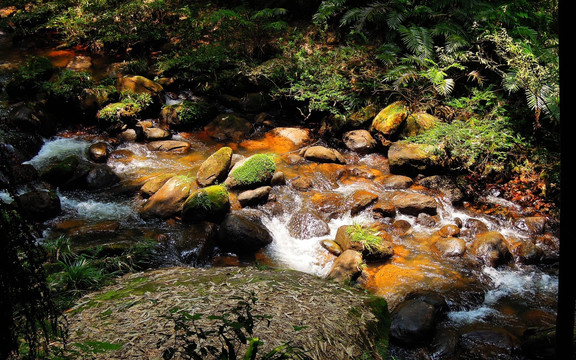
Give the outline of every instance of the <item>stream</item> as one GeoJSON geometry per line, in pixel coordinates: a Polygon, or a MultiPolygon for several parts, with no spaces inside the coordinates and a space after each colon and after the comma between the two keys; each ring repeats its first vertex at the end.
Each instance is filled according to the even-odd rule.
{"type": "MultiPolygon", "coordinates": [[[[147,201],[136,191],[147,179],[160,174],[194,174],[205,159],[224,145],[231,147],[235,154],[248,156],[259,153],[275,153],[277,169],[286,176],[286,184],[274,186],[268,203],[254,207],[260,211],[262,222],[273,237],[273,242],[255,256],[259,264],[296,270],[324,277],[328,274],[336,257],[321,246],[321,240],[334,239],[339,226],[378,223],[392,232],[394,255],[386,261],[367,263],[358,284],[372,293],[384,297],[393,308],[414,292],[434,291],[444,296],[449,308],[438,325],[432,345],[426,349],[392,346],[391,353],[398,359],[462,359],[467,357],[450,349],[454,338],[480,331],[503,332],[514,339],[522,339],[528,332],[555,327],[558,283],[556,262],[558,238],[549,232],[536,233],[522,226],[522,209],[492,193],[479,200],[484,207],[466,203],[457,207],[439,193],[415,184],[400,192],[433,194],[438,210],[433,222],[423,223],[422,218],[397,212],[394,217],[378,217],[368,208],[353,215],[350,210],[351,197],[359,190],[367,190],[386,200],[399,190],[384,186],[381,180],[390,174],[387,158],[379,153],[359,154],[343,149],[338,149],[346,159],[346,165],[317,164],[298,157],[300,146],[264,128],[239,143],[215,141],[204,131],[174,133],[172,139],[190,142],[192,151],[182,154],[152,151],[142,142],[120,142],[90,130],[61,132],[46,140],[39,153],[28,162],[40,172],[53,160],[75,155],[85,159],[88,147],[97,140],[107,142],[112,149],[106,164],[121,178],[120,185],[104,191],[94,191],[75,189],[58,189],[62,210],[59,216],[44,223],[43,240],[65,235],[71,237],[74,247],[106,246],[116,244],[131,244],[150,239],[162,244],[161,266],[198,266],[195,247],[183,245],[189,235],[188,227],[177,220],[143,219],[138,210],[147,201]],[[489,230],[500,232],[512,245],[527,242],[537,244],[545,253],[545,261],[526,263],[514,260],[497,267],[480,265],[466,252],[463,256],[443,257],[433,250],[434,234],[447,225],[462,224],[459,228],[465,229],[470,220],[481,221],[489,230]],[[305,210],[318,212],[329,226],[330,234],[302,239],[292,236],[289,227],[290,219],[305,210]],[[294,179],[307,178],[312,185],[304,189],[293,186],[294,179]],[[491,212],[477,210],[487,206],[491,212]]],[[[512,340],[503,343],[502,338],[486,337],[482,341],[493,344],[488,351],[481,344],[468,351],[470,358],[494,358],[481,354],[496,348],[503,350],[498,359],[528,359],[535,358],[518,351],[519,345],[512,340]]],[[[249,265],[231,254],[218,253],[214,258],[200,266],[249,265]]],[[[75,53],[38,51],[38,55],[47,55],[60,65],[71,59],[75,53]]],[[[475,234],[463,232],[460,236],[469,248],[475,234]]],[[[13,54],[0,57],[5,63],[13,56],[22,56],[13,54]]],[[[0,193],[4,201],[11,200],[8,194],[0,193]]],[[[232,210],[240,208],[236,201],[232,210]]]]}

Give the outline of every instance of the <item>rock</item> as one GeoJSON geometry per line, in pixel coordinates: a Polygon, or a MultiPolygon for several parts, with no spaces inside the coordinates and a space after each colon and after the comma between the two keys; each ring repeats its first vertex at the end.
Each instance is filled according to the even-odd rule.
{"type": "Polygon", "coordinates": [[[118,134],[118,139],[119,139],[124,142],[134,142],[140,139],[140,138],[136,130],[131,128],[129,128],[124,130],[118,134]]]}
{"type": "Polygon", "coordinates": [[[352,281],[356,279],[360,274],[362,270],[361,268],[362,264],[362,257],[361,253],[353,250],[346,250],[339,256],[335,260],[327,277],[328,279],[332,279],[338,282],[343,282],[352,281]]]}
{"type": "Polygon", "coordinates": [[[430,196],[422,194],[405,192],[397,191],[391,196],[391,200],[398,211],[404,214],[416,216],[420,213],[426,213],[430,215],[435,215],[437,212],[437,204],[435,199],[430,196]]]}
{"type": "Polygon", "coordinates": [[[274,186],[279,186],[284,185],[286,184],[286,180],[285,175],[284,173],[280,171],[276,171],[273,176],[271,180],[271,185],[274,186]]]}
{"type": "Polygon", "coordinates": [[[464,195],[460,188],[459,188],[454,180],[448,176],[434,175],[423,178],[419,180],[419,184],[428,188],[438,190],[442,192],[446,197],[449,200],[454,204],[458,204],[462,202],[464,195]]]}
{"type": "Polygon", "coordinates": [[[320,243],[322,247],[328,251],[330,253],[336,256],[339,256],[343,251],[341,247],[334,241],[330,240],[322,240],[320,243]]]}
{"type": "Polygon", "coordinates": [[[344,133],[343,137],[343,141],[345,145],[349,150],[354,151],[360,153],[368,153],[372,151],[376,148],[377,144],[376,140],[372,136],[369,131],[365,130],[355,130],[344,133]]]}
{"type": "Polygon", "coordinates": [[[450,237],[442,237],[437,240],[433,245],[437,252],[444,256],[449,257],[456,257],[461,256],[465,253],[466,249],[466,242],[462,239],[454,237],[448,236],[450,237]]]}
{"type": "Polygon", "coordinates": [[[444,225],[437,233],[439,233],[437,234],[443,237],[447,237],[458,236],[460,232],[460,228],[456,225],[452,224],[446,224],[448,225],[444,225]]]}
{"type": "Polygon", "coordinates": [[[351,215],[356,215],[366,208],[374,203],[378,200],[378,195],[368,191],[364,190],[356,190],[352,196],[350,210],[351,215]]]}
{"type": "Polygon", "coordinates": [[[73,58],[67,63],[66,68],[71,70],[78,71],[88,71],[92,66],[92,59],[88,56],[78,55],[73,58]]]}
{"type": "Polygon", "coordinates": [[[181,154],[189,152],[191,149],[191,144],[185,141],[171,140],[160,140],[158,141],[154,141],[147,144],[148,148],[153,151],[159,151],[168,152],[176,154],[181,154]]]}
{"type": "Polygon", "coordinates": [[[98,163],[102,163],[107,161],[109,155],[109,151],[108,144],[104,142],[96,142],[98,143],[91,144],[88,148],[88,155],[89,159],[93,161],[98,163]]]}
{"type": "Polygon", "coordinates": [[[379,218],[391,217],[395,216],[396,212],[396,209],[394,205],[391,201],[387,200],[383,200],[379,199],[372,207],[372,211],[374,215],[374,217],[379,218]]]}
{"type": "Polygon", "coordinates": [[[391,136],[397,133],[405,121],[408,115],[408,109],[405,103],[400,100],[389,105],[378,113],[372,122],[370,129],[370,131],[375,131],[380,133],[385,136],[391,136]]]}
{"type": "Polygon", "coordinates": [[[153,81],[142,76],[137,75],[135,76],[127,76],[119,77],[117,81],[116,87],[119,92],[129,91],[133,93],[146,93],[150,95],[154,98],[159,96],[163,91],[163,87],[159,84],[153,81]]]}
{"type": "Polygon", "coordinates": [[[174,247],[177,252],[184,263],[193,265],[194,266],[203,266],[209,263],[212,259],[215,249],[218,226],[211,222],[202,222],[195,224],[190,224],[186,226],[181,237],[177,237],[174,243],[174,247]]]}
{"type": "Polygon", "coordinates": [[[535,216],[531,217],[526,217],[515,221],[514,224],[517,228],[530,232],[532,234],[543,234],[546,228],[547,222],[547,218],[542,216],[535,216]]]}
{"type": "Polygon", "coordinates": [[[517,261],[523,264],[537,264],[541,262],[544,258],[544,251],[531,241],[527,240],[523,240],[508,249],[514,256],[517,261]]]}
{"type": "Polygon", "coordinates": [[[250,206],[265,203],[268,201],[269,195],[271,190],[271,186],[263,186],[253,190],[249,190],[241,192],[238,196],[238,200],[242,207],[250,206]]]}
{"type": "Polygon", "coordinates": [[[341,164],[345,164],[346,160],[337,150],[328,148],[323,146],[313,146],[308,148],[304,151],[303,156],[306,160],[318,162],[336,163],[341,164]]]}
{"type": "Polygon", "coordinates": [[[388,151],[388,156],[390,171],[397,174],[404,174],[410,176],[414,176],[421,173],[424,174],[435,172],[438,167],[437,162],[437,158],[434,154],[435,148],[433,146],[410,143],[393,142],[388,151]]]}
{"type": "Polygon", "coordinates": [[[512,355],[520,348],[520,342],[514,335],[503,329],[491,329],[487,330],[478,330],[467,332],[461,335],[459,339],[459,346],[470,358],[479,359],[494,359],[512,355]]]}
{"type": "Polygon", "coordinates": [[[102,189],[110,187],[120,182],[120,179],[108,165],[104,164],[99,164],[90,170],[86,176],[86,186],[90,189],[94,190],[98,189],[102,189]]]}
{"type": "Polygon", "coordinates": [[[140,215],[145,218],[157,217],[162,218],[169,218],[180,214],[184,203],[188,197],[193,185],[193,180],[187,176],[174,176],[167,181],[156,193],[149,198],[140,211],[140,215]]]}
{"type": "Polygon", "coordinates": [[[313,180],[311,177],[307,176],[298,176],[290,181],[290,185],[295,189],[299,191],[307,191],[313,188],[314,184],[313,180]]]}
{"type": "Polygon", "coordinates": [[[308,129],[292,127],[280,127],[272,129],[271,132],[274,136],[282,137],[287,139],[291,141],[295,146],[299,147],[303,146],[307,144],[311,141],[311,137],[310,132],[308,129]]]}
{"type": "Polygon", "coordinates": [[[400,175],[395,175],[389,174],[382,177],[381,183],[384,188],[391,189],[406,189],[413,185],[413,181],[411,177],[400,175]]]}
{"type": "Polygon", "coordinates": [[[182,214],[182,221],[190,223],[196,223],[204,221],[218,222],[230,209],[230,202],[228,190],[222,185],[213,185],[199,189],[190,194],[183,205],[182,214]]]}
{"type": "Polygon", "coordinates": [[[357,241],[353,241],[349,230],[354,228],[350,225],[343,225],[338,228],[337,231],[334,242],[344,251],[348,250],[352,250],[357,251],[361,253],[364,251],[364,247],[362,243],[357,241]]]}
{"type": "Polygon", "coordinates": [[[230,147],[222,147],[205,160],[201,165],[197,173],[197,181],[200,186],[203,187],[223,182],[227,176],[230,168],[233,151],[230,147]]]}
{"type": "Polygon", "coordinates": [[[152,141],[166,140],[171,139],[172,135],[170,131],[158,128],[152,127],[148,127],[143,129],[144,138],[147,140],[152,141]]]}
{"type": "Polygon", "coordinates": [[[202,100],[193,101],[187,100],[176,104],[168,105],[163,107],[160,113],[160,123],[164,126],[173,129],[183,130],[196,129],[203,127],[217,115],[217,108],[210,102],[202,100]]]}
{"type": "Polygon", "coordinates": [[[414,136],[421,134],[432,128],[437,124],[441,122],[438,118],[430,114],[423,112],[419,112],[408,115],[405,122],[405,126],[401,133],[403,137],[407,137],[414,136]]]}
{"type": "Polygon", "coordinates": [[[437,324],[447,309],[447,305],[444,299],[440,295],[434,294],[423,294],[407,300],[400,304],[391,314],[390,335],[391,340],[403,346],[410,347],[426,343],[432,339],[437,324]]]}
{"type": "Polygon", "coordinates": [[[392,236],[384,231],[373,231],[370,229],[362,228],[358,228],[355,226],[342,226],[338,228],[334,242],[339,245],[342,250],[352,250],[360,252],[366,261],[379,261],[387,259],[393,255],[393,249],[391,245],[392,236]]]}
{"type": "Polygon", "coordinates": [[[465,224],[465,228],[466,227],[468,231],[468,235],[473,236],[482,233],[488,232],[489,230],[488,226],[482,221],[478,219],[468,219],[465,224]]]}
{"type": "Polygon", "coordinates": [[[146,198],[151,196],[155,193],[171,178],[176,174],[162,174],[153,177],[145,182],[140,189],[141,195],[146,198]]]}
{"type": "Polygon", "coordinates": [[[240,100],[240,105],[243,111],[250,113],[256,113],[264,111],[267,105],[266,97],[261,93],[248,93],[240,100]]]}
{"type": "Polygon", "coordinates": [[[495,267],[504,263],[510,260],[510,253],[507,247],[505,239],[503,235],[496,231],[489,231],[478,235],[472,244],[471,249],[473,255],[486,265],[495,267]]]}
{"type": "Polygon", "coordinates": [[[23,213],[37,221],[44,221],[55,217],[59,215],[61,211],[61,204],[60,199],[56,192],[45,190],[37,190],[20,194],[18,198],[23,213]]]}
{"type": "Polygon", "coordinates": [[[257,251],[266,246],[272,242],[272,237],[264,225],[245,216],[239,211],[238,213],[230,213],[226,215],[220,225],[218,233],[218,246],[227,251],[231,251],[241,256],[247,256],[252,255],[257,251]]]}
{"type": "Polygon", "coordinates": [[[246,159],[241,161],[234,166],[225,182],[226,185],[231,188],[238,188],[251,189],[265,185],[269,185],[276,170],[276,165],[274,160],[271,156],[264,154],[255,154],[246,159]]]}
{"type": "Polygon", "coordinates": [[[433,216],[425,213],[419,213],[416,219],[416,224],[427,227],[431,228],[435,226],[436,225],[438,221],[437,216],[433,216]]]}
{"type": "Polygon", "coordinates": [[[303,212],[297,212],[292,215],[287,225],[290,235],[295,238],[300,239],[307,239],[315,237],[324,236],[330,234],[330,229],[327,223],[319,216],[309,211],[305,211],[303,212]]]}
{"type": "Polygon", "coordinates": [[[207,125],[203,129],[213,138],[219,141],[228,141],[239,142],[244,139],[253,131],[253,127],[252,123],[239,115],[231,113],[228,113],[219,115],[207,125]]]}
{"type": "Polygon", "coordinates": [[[311,208],[312,208],[325,219],[334,219],[338,217],[348,209],[345,197],[341,194],[333,192],[317,192],[310,196],[311,208]]]}

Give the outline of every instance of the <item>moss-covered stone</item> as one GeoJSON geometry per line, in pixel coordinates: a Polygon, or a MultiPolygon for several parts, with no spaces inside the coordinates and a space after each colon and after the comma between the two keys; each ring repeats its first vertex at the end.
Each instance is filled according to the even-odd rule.
{"type": "Polygon", "coordinates": [[[406,137],[418,135],[430,129],[440,122],[438,118],[433,115],[427,113],[421,112],[420,112],[407,116],[406,121],[406,125],[402,132],[402,136],[406,137]]]}
{"type": "Polygon", "coordinates": [[[257,154],[248,158],[234,168],[225,182],[226,185],[233,188],[255,188],[260,186],[269,184],[276,170],[276,165],[272,156],[265,154],[257,154]]]}
{"type": "Polygon", "coordinates": [[[393,103],[389,105],[378,113],[374,119],[371,126],[371,130],[378,132],[386,136],[389,136],[394,134],[398,131],[405,121],[408,115],[408,108],[404,102],[399,101],[393,103]]]}
{"type": "Polygon", "coordinates": [[[229,211],[230,207],[229,193],[226,187],[222,185],[213,185],[198,190],[192,193],[186,200],[183,206],[182,213],[182,220],[191,223],[196,223],[204,221],[215,221],[224,215],[229,211]]]}
{"type": "Polygon", "coordinates": [[[183,129],[187,129],[199,127],[204,125],[216,115],[217,108],[212,104],[205,101],[185,101],[181,103],[164,106],[160,113],[160,119],[162,123],[172,128],[183,129]]]}
{"type": "Polygon", "coordinates": [[[213,185],[226,179],[231,162],[233,151],[230,147],[223,147],[214,153],[202,163],[197,173],[197,181],[199,185],[203,187],[213,185]]]}
{"type": "Polygon", "coordinates": [[[119,78],[116,86],[118,91],[121,92],[127,91],[135,93],[147,93],[153,97],[159,95],[163,91],[163,87],[159,84],[153,81],[142,76],[135,75],[137,76],[127,76],[119,78]]]}

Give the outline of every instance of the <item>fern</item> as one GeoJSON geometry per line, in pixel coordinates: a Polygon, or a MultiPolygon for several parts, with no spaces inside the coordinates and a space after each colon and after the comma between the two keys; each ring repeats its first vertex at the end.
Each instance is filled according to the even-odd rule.
{"type": "Polygon", "coordinates": [[[409,27],[401,26],[399,30],[403,42],[410,52],[416,56],[421,59],[432,58],[433,54],[433,48],[434,44],[432,35],[429,29],[422,27],[413,26],[409,27]]]}

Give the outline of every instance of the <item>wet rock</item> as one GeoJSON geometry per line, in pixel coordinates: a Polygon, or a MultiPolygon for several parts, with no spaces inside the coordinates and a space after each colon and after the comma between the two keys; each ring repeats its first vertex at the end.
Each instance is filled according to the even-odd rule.
{"type": "Polygon", "coordinates": [[[467,230],[467,235],[472,236],[489,231],[489,229],[487,225],[482,221],[477,219],[469,219],[465,222],[465,226],[467,230]]]}
{"type": "Polygon", "coordinates": [[[104,164],[97,165],[88,172],[85,179],[87,188],[92,190],[108,188],[120,182],[120,178],[115,173],[108,165],[104,164]]]}
{"type": "Polygon", "coordinates": [[[144,218],[158,217],[161,218],[169,218],[180,214],[184,203],[188,197],[193,185],[193,182],[191,178],[186,176],[174,176],[167,181],[155,194],[150,197],[140,210],[140,215],[144,218]]]}
{"type": "Polygon", "coordinates": [[[390,334],[391,340],[403,346],[409,347],[418,345],[429,342],[433,336],[438,322],[445,313],[447,309],[447,305],[445,301],[440,295],[434,294],[423,294],[407,300],[402,303],[395,309],[391,315],[390,334]]]}
{"type": "Polygon", "coordinates": [[[522,240],[508,247],[511,253],[512,253],[517,262],[524,264],[536,264],[541,263],[544,257],[544,251],[535,244],[529,240],[522,240]]]}
{"type": "Polygon", "coordinates": [[[119,77],[117,81],[116,87],[119,92],[129,91],[135,93],[146,93],[150,95],[154,98],[159,96],[163,91],[163,87],[159,84],[147,78],[142,76],[137,75],[135,76],[127,76],[119,77]]]}
{"type": "Polygon", "coordinates": [[[408,176],[414,176],[421,173],[424,174],[435,172],[437,168],[437,160],[433,153],[435,149],[431,146],[419,145],[421,144],[393,142],[388,151],[388,156],[390,171],[397,174],[404,174],[408,176]]]}
{"type": "Polygon", "coordinates": [[[459,347],[466,353],[468,357],[476,359],[490,359],[501,358],[515,354],[519,350],[520,342],[514,335],[503,329],[491,329],[489,330],[477,330],[461,334],[459,340],[459,347]]]}
{"type": "Polygon", "coordinates": [[[392,174],[383,176],[381,182],[382,186],[388,189],[406,189],[413,185],[414,181],[410,177],[401,175],[393,175],[392,174]]]}
{"type": "Polygon", "coordinates": [[[218,222],[230,209],[230,200],[228,191],[224,185],[212,185],[207,187],[199,189],[191,193],[189,197],[186,199],[182,209],[182,221],[190,223],[196,223],[206,221],[218,222]]]}
{"type": "Polygon", "coordinates": [[[247,93],[240,101],[240,105],[243,111],[250,113],[256,113],[264,111],[266,109],[267,105],[266,97],[261,93],[247,93]]]}
{"type": "Polygon", "coordinates": [[[271,185],[274,186],[286,185],[286,180],[285,175],[284,173],[280,171],[276,171],[273,176],[271,180],[271,185]]]}
{"type": "Polygon", "coordinates": [[[343,225],[338,228],[337,231],[334,242],[344,251],[348,250],[352,250],[357,251],[361,253],[364,251],[364,247],[362,243],[357,241],[353,241],[350,233],[354,227],[350,225],[343,225]]]}
{"type": "Polygon", "coordinates": [[[360,153],[368,153],[372,151],[376,148],[377,144],[376,140],[372,136],[369,131],[365,130],[355,130],[344,133],[343,137],[343,141],[346,147],[350,150],[360,153]]]}
{"type": "Polygon", "coordinates": [[[439,236],[445,237],[458,236],[460,232],[460,228],[456,225],[452,224],[449,224],[445,225],[437,232],[439,236]]]}
{"type": "Polygon", "coordinates": [[[140,193],[143,197],[147,198],[151,196],[155,193],[171,178],[176,174],[162,174],[153,177],[148,180],[144,183],[140,189],[140,193]]]}
{"type": "Polygon", "coordinates": [[[336,281],[339,282],[353,281],[359,276],[362,271],[361,267],[363,262],[361,253],[357,251],[351,250],[346,250],[340,255],[335,259],[330,271],[327,277],[336,281]]]}
{"type": "Polygon", "coordinates": [[[534,216],[532,217],[528,217],[517,220],[514,224],[517,228],[530,232],[532,234],[543,234],[546,228],[547,222],[547,218],[542,216],[534,216]]]}
{"type": "Polygon", "coordinates": [[[328,251],[330,253],[336,256],[337,256],[341,255],[343,251],[341,247],[334,241],[330,240],[322,240],[320,243],[322,247],[328,251]]]}
{"type": "Polygon", "coordinates": [[[336,218],[348,209],[347,208],[345,198],[343,195],[337,193],[331,192],[316,192],[309,198],[311,202],[314,209],[326,219],[332,219],[336,218]]]}
{"type": "Polygon", "coordinates": [[[306,160],[318,162],[336,163],[341,164],[345,164],[346,160],[337,150],[328,148],[323,146],[313,146],[308,148],[304,150],[303,156],[306,160]]]}
{"type": "Polygon", "coordinates": [[[189,152],[191,149],[191,144],[185,141],[171,140],[161,140],[157,141],[153,141],[147,144],[148,148],[153,151],[160,151],[172,153],[177,154],[181,154],[189,152]]]}
{"type": "Polygon", "coordinates": [[[370,129],[370,131],[378,132],[385,136],[391,136],[397,133],[405,121],[408,114],[408,108],[404,102],[398,101],[389,105],[378,113],[372,122],[370,129]]]}
{"type": "Polygon", "coordinates": [[[207,125],[203,128],[207,133],[211,134],[211,137],[219,141],[230,141],[239,142],[247,137],[253,130],[253,126],[251,122],[237,114],[229,113],[219,115],[207,125]]]}
{"type": "Polygon", "coordinates": [[[88,56],[80,55],[78,55],[73,58],[67,63],[66,68],[71,70],[78,71],[88,71],[92,66],[92,58],[88,56]]]}
{"type": "Polygon", "coordinates": [[[37,170],[32,165],[28,164],[16,164],[18,165],[8,166],[5,173],[0,169],[0,186],[7,186],[12,180],[14,185],[21,185],[29,183],[38,180],[39,175],[37,170]],[[11,177],[11,180],[8,179],[11,177]]]}
{"type": "Polygon", "coordinates": [[[510,253],[507,247],[505,239],[503,235],[496,231],[489,231],[478,235],[472,244],[471,248],[472,254],[478,258],[484,264],[495,267],[504,263],[510,260],[510,253]]]}
{"type": "Polygon", "coordinates": [[[290,235],[295,238],[300,239],[308,239],[310,238],[328,235],[330,231],[328,224],[319,216],[309,211],[300,212],[294,213],[287,224],[290,235]]]}
{"type": "Polygon", "coordinates": [[[269,185],[273,176],[276,171],[276,165],[273,158],[265,154],[255,154],[241,161],[233,167],[224,183],[224,184],[230,188],[234,188],[253,189],[265,185],[269,185]]]}
{"type": "Polygon", "coordinates": [[[466,251],[466,242],[462,239],[454,237],[448,236],[450,237],[442,237],[435,241],[433,245],[436,251],[443,256],[450,257],[455,257],[462,256],[466,251]]]}
{"type": "Polygon", "coordinates": [[[200,223],[187,225],[181,236],[177,238],[174,243],[174,247],[179,254],[184,263],[196,266],[202,266],[208,264],[211,260],[213,256],[215,248],[217,235],[217,225],[211,222],[202,222],[200,223]]]}
{"type": "Polygon", "coordinates": [[[172,135],[170,131],[154,127],[147,127],[143,129],[144,138],[149,141],[153,141],[166,140],[171,139],[172,135]]]}
{"type": "Polygon", "coordinates": [[[43,190],[37,190],[31,191],[18,196],[19,201],[23,212],[28,216],[37,221],[44,221],[55,217],[59,215],[61,211],[61,205],[59,196],[57,195],[55,191],[43,190]]]}
{"type": "Polygon", "coordinates": [[[424,213],[419,213],[416,219],[416,223],[420,225],[425,226],[431,228],[435,226],[438,220],[436,216],[434,216],[424,213]]]}
{"type": "Polygon", "coordinates": [[[378,200],[372,207],[372,209],[371,209],[373,213],[375,218],[380,218],[391,217],[395,216],[396,212],[396,209],[394,205],[391,201],[387,200],[378,200]]]}
{"type": "Polygon", "coordinates": [[[203,127],[218,114],[217,109],[212,103],[201,99],[198,99],[193,101],[185,100],[175,104],[171,104],[164,106],[160,112],[160,123],[164,127],[181,130],[196,129],[203,127]]]}
{"type": "Polygon", "coordinates": [[[54,185],[66,188],[70,188],[84,185],[83,181],[88,173],[92,168],[93,165],[75,155],[71,155],[63,159],[51,163],[39,171],[42,179],[47,182],[54,185]]]}
{"type": "Polygon", "coordinates": [[[351,215],[356,215],[366,208],[374,203],[378,200],[378,195],[368,191],[364,190],[357,190],[352,196],[350,210],[351,215]]]}
{"type": "Polygon", "coordinates": [[[272,242],[272,237],[264,225],[260,222],[243,215],[240,211],[236,213],[230,213],[226,215],[220,225],[218,232],[218,246],[226,251],[230,251],[241,256],[249,256],[272,242]]]}
{"type": "Polygon", "coordinates": [[[223,182],[226,179],[231,163],[233,151],[230,147],[223,147],[215,152],[202,163],[197,173],[197,181],[200,186],[203,187],[223,182]]]}
{"type": "Polygon", "coordinates": [[[309,143],[311,140],[310,130],[304,128],[288,127],[279,127],[272,130],[271,129],[271,133],[275,136],[282,137],[287,139],[291,141],[296,147],[300,147],[305,145],[309,143]]]}
{"type": "Polygon", "coordinates": [[[238,196],[238,200],[242,207],[256,205],[261,204],[267,202],[270,194],[271,188],[270,186],[264,186],[253,190],[249,190],[241,192],[238,196]]]}
{"type": "Polygon", "coordinates": [[[300,191],[307,191],[313,188],[314,184],[313,180],[311,177],[307,176],[298,176],[290,181],[291,186],[297,190],[300,191]]]}
{"type": "Polygon", "coordinates": [[[106,162],[108,158],[110,152],[109,151],[108,144],[104,142],[99,142],[92,144],[88,147],[88,151],[87,149],[89,159],[95,162],[100,163],[106,162]]]}
{"type": "Polygon", "coordinates": [[[452,177],[439,175],[434,175],[423,178],[419,180],[419,184],[428,188],[436,190],[441,191],[451,203],[456,204],[461,203],[464,197],[463,193],[456,183],[452,177]]]}
{"type": "Polygon", "coordinates": [[[411,223],[405,220],[401,219],[399,220],[395,220],[391,225],[390,229],[395,235],[399,236],[403,236],[411,233],[412,232],[412,228],[411,223]]]}
{"type": "Polygon", "coordinates": [[[437,205],[436,200],[432,197],[427,195],[415,193],[403,192],[398,191],[391,196],[391,200],[398,211],[404,214],[416,216],[420,213],[426,213],[430,215],[435,215],[437,212],[437,205]]]}
{"type": "Polygon", "coordinates": [[[140,138],[136,130],[131,128],[129,128],[124,130],[118,134],[118,139],[125,142],[134,142],[139,140],[140,138]]]}
{"type": "Polygon", "coordinates": [[[369,261],[379,261],[387,259],[393,255],[393,249],[391,245],[392,236],[384,231],[373,231],[370,229],[363,228],[359,229],[355,226],[349,226],[345,225],[338,228],[334,242],[339,245],[343,251],[352,250],[360,252],[364,260],[369,261]],[[370,236],[370,240],[362,236],[370,236]]]}

